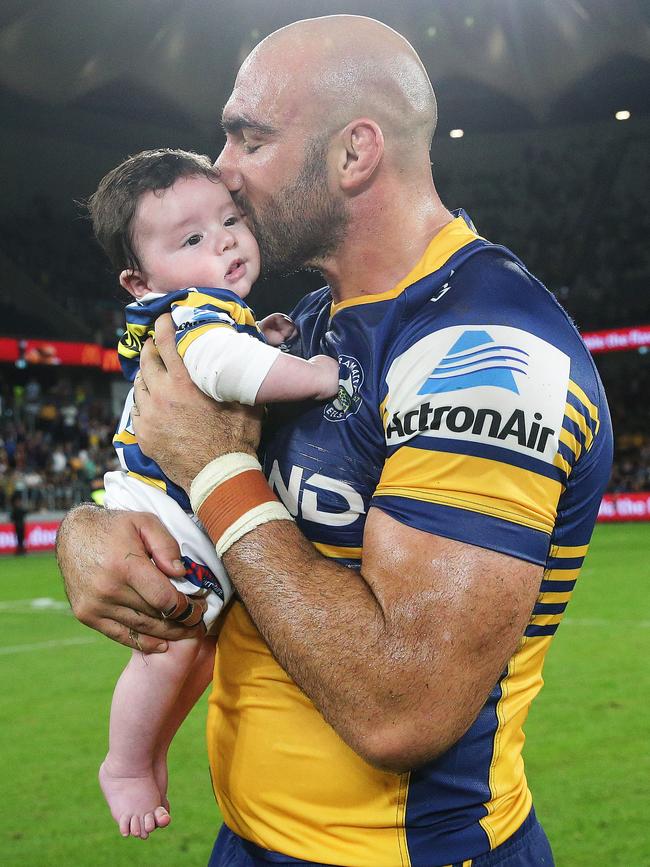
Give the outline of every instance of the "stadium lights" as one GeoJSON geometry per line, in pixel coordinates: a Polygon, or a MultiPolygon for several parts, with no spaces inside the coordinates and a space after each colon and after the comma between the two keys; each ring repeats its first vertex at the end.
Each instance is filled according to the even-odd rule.
{"type": "Polygon", "coordinates": [[[631,117],[631,112],[628,110],[620,110],[615,112],[615,116],[616,120],[622,121],[627,120],[631,117]]]}
{"type": "Polygon", "coordinates": [[[458,129],[453,129],[449,131],[449,136],[454,139],[461,138],[464,136],[464,130],[462,129],[456,128],[458,129]]]}

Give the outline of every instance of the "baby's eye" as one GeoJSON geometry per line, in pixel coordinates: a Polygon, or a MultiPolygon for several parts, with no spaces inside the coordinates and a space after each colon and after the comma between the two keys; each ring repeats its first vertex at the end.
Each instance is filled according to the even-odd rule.
{"type": "Polygon", "coordinates": [[[187,239],[185,243],[186,246],[194,246],[202,240],[202,236],[199,234],[194,234],[187,239]]]}
{"type": "Polygon", "coordinates": [[[235,215],[234,215],[227,217],[224,222],[224,227],[229,227],[234,225],[239,221],[239,217],[235,215]]]}

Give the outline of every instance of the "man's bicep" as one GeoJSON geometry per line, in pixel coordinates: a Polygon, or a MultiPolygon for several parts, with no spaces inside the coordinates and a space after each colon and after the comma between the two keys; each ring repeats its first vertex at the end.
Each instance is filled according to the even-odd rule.
{"type": "Polygon", "coordinates": [[[369,511],[364,538],[362,573],[384,610],[388,630],[402,635],[404,654],[409,661],[405,668],[404,686],[413,719],[414,732],[436,729],[438,741],[432,751],[436,753],[454,743],[468,728],[484,703],[521,639],[539,591],[542,567],[507,555],[422,531],[398,522],[377,507],[369,511]]]}

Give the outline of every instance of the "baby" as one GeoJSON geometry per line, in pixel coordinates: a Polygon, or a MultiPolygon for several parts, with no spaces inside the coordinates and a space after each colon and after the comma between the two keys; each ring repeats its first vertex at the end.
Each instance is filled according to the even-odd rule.
{"type": "MultiPolygon", "coordinates": [[[[278,347],[297,333],[289,317],[275,313],[258,323],[244,301],[260,271],[259,247],[209,158],[185,151],[164,149],[141,152],[106,174],[88,203],[95,234],[120,275],[120,283],[136,300],[127,306],[127,327],[118,347],[124,373],[132,382],[138,370],[140,351],[158,316],[169,311],[177,327],[177,348],[195,385],[216,400],[256,404],[277,401],[330,398],[338,392],[338,361],[322,354],[307,360],[283,353],[278,347]]],[[[167,653],[146,655],[135,651],[117,683],[111,707],[109,751],[99,770],[100,785],[122,835],[142,838],[171,821],[167,797],[167,750],[176,731],[211,679],[216,641],[212,635],[216,618],[233,591],[212,543],[191,511],[187,494],[170,481],[158,466],[140,451],[131,423],[132,391],[128,396],[114,442],[123,470],[105,475],[106,507],[154,512],[179,542],[186,578],[173,582],[184,594],[206,597],[205,637],[170,643],[167,653]]]]}

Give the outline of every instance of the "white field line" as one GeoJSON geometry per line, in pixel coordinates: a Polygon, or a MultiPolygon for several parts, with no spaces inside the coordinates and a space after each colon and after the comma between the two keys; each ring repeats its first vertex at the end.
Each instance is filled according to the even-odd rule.
{"type": "Polygon", "coordinates": [[[90,636],[40,642],[36,643],[0,647],[0,655],[6,655],[24,652],[36,651],[56,648],[65,646],[86,645],[98,642],[102,639],[90,636]]]}
{"type": "Polygon", "coordinates": [[[57,600],[47,597],[40,597],[29,599],[0,601],[0,613],[31,613],[50,612],[72,614],[68,601],[57,600]]]}
{"type": "MultiPolygon", "coordinates": [[[[31,614],[45,612],[73,616],[68,602],[47,597],[39,597],[30,599],[12,600],[0,602],[0,613],[24,613],[31,614]]],[[[39,651],[69,646],[86,645],[100,641],[100,637],[91,635],[69,638],[7,646],[0,646],[0,656],[33,651],[39,651]]]]}

